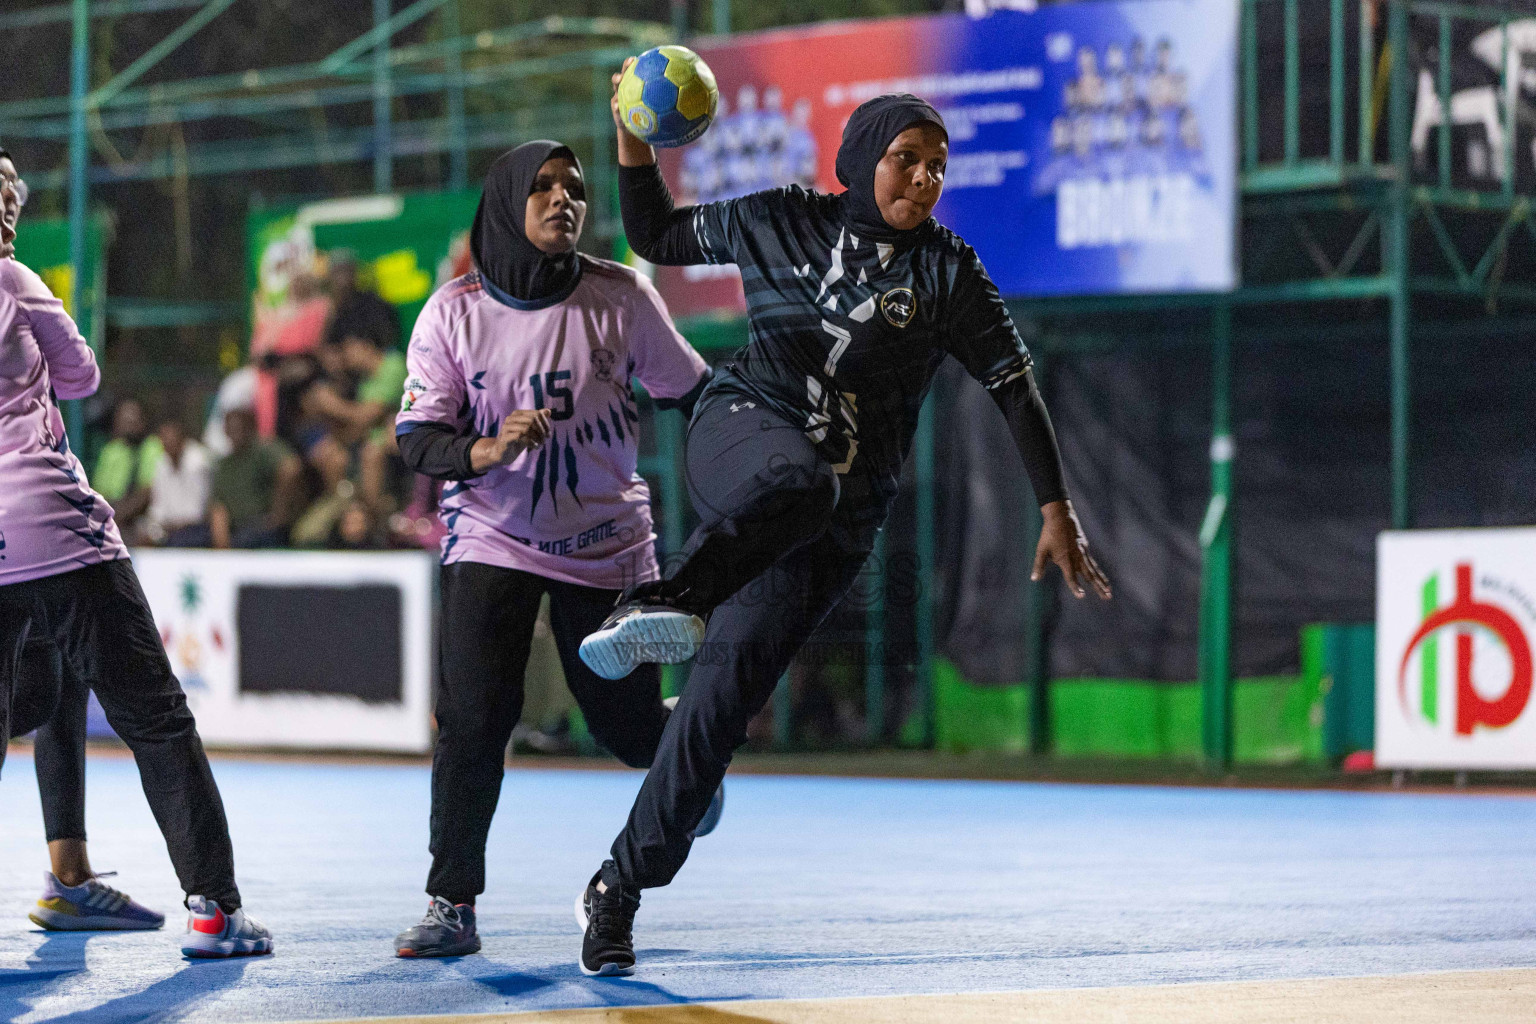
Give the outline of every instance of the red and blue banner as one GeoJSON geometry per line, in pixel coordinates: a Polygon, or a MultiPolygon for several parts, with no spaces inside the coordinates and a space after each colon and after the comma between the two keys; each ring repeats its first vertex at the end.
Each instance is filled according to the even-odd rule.
{"type": "MultiPolygon", "coordinates": [[[[1025,11],[1007,10],[839,23],[739,36],[699,48],[722,88],[719,118],[698,143],[662,154],[663,171],[680,203],[710,201],[795,182],[824,191],[841,191],[833,170],[842,127],[856,105],[882,92],[913,92],[942,111],[951,133],[951,160],[937,218],[975,246],[1005,296],[1230,290],[1235,284],[1237,0],[1097,0],[1025,11]]],[[[657,268],[657,283],[677,314],[745,309],[733,267],[657,268]]]]}

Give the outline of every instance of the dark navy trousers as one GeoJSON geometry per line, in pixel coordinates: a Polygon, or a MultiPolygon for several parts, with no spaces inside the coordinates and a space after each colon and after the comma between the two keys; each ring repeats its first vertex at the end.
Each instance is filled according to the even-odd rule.
{"type": "Polygon", "coordinates": [[[870,509],[839,508],[840,479],[799,427],[745,395],[721,389],[706,393],[689,428],[686,456],[689,494],[702,522],[685,549],[683,563],[667,576],[665,593],[708,618],[705,639],[624,829],[612,846],[612,857],[625,884],[642,888],[668,885],[687,858],[693,835],[747,730],[797,653],[852,586],[871,549],[870,509]]]}

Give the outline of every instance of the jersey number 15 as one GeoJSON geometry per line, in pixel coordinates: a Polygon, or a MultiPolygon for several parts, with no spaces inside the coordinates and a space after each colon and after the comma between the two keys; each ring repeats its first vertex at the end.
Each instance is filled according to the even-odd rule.
{"type": "Polygon", "coordinates": [[[552,421],[559,421],[572,418],[574,410],[573,396],[570,388],[560,382],[570,380],[572,376],[571,371],[559,370],[531,376],[530,381],[535,397],[535,408],[545,408],[547,395],[552,413],[552,421]],[[557,401],[562,405],[557,408],[553,405],[557,401]]]}

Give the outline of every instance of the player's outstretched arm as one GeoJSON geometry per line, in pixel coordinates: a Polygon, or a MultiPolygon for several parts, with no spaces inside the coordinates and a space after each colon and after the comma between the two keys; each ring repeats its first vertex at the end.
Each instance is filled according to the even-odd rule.
{"type": "Polygon", "coordinates": [[[1004,416],[1041,508],[1044,523],[1030,577],[1039,581],[1050,563],[1058,565],[1073,595],[1081,599],[1089,586],[1106,601],[1112,596],[1110,582],[1089,551],[1088,542],[1069,498],[1060,452],[1050,418],[1033,376],[1031,359],[996,288],[975,254],[967,248],[955,271],[946,305],[950,340],[948,349],[984,387],[1004,416]]]}
{"type": "MultiPolygon", "coordinates": [[[[622,73],[612,75],[613,95],[610,106],[617,133],[621,216],[627,241],[631,248],[644,259],[657,265],[678,266],[713,262],[702,249],[693,222],[695,207],[677,208],[656,163],[655,150],[625,129],[618,109],[617,92],[622,73]]],[[[624,63],[626,69],[637,58],[629,57],[624,63]]]]}
{"type": "Polygon", "coordinates": [[[1040,580],[1049,564],[1056,563],[1073,594],[1081,599],[1089,586],[1104,600],[1112,596],[1109,580],[1090,552],[1088,542],[1067,492],[1060,452],[1045,404],[1036,385],[1026,357],[1016,357],[1007,367],[983,383],[1004,415],[1041,507],[1043,523],[1030,578],[1040,580]]]}

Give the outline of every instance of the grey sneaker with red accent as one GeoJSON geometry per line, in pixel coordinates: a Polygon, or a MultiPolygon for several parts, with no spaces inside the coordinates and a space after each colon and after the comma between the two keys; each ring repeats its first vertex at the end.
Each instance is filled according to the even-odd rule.
{"type": "Polygon", "coordinates": [[[273,950],[273,941],[270,932],[258,922],[247,916],[241,908],[230,913],[225,911],[214,901],[201,896],[189,896],[187,903],[189,913],[187,931],[182,944],[182,953],[189,958],[222,958],[270,954],[273,950]]]}
{"type": "Polygon", "coordinates": [[[470,904],[456,904],[441,896],[433,896],[423,921],[398,935],[395,940],[396,956],[403,958],[436,957],[454,957],[472,954],[481,951],[481,942],[477,933],[475,907],[470,904]]]}

